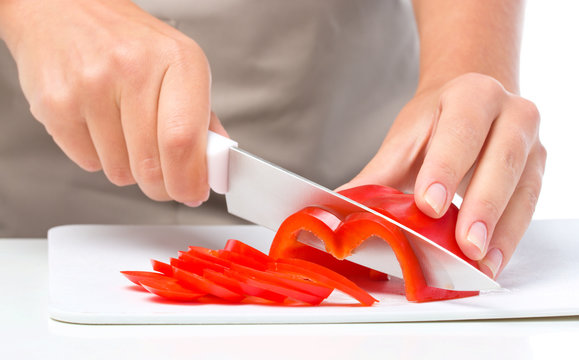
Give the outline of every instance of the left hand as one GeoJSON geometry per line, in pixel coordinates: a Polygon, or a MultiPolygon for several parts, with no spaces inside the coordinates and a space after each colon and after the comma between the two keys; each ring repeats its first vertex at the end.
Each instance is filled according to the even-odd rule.
{"type": "Polygon", "coordinates": [[[482,271],[495,279],[509,261],[531,220],[540,191],[547,153],[539,140],[539,112],[533,103],[508,91],[495,79],[482,74],[470,73],[458,77],[439,87],[419,90],[414,97],[401,111],[376,155],[359,174],[342,188],[368,184],[390,185],[403,191],[414,191],[417,206],[426,214],[434,218],[443,216],[457,193],[463,197],[456,228],[456,240],[466,256],[479,262],[482,271]]]}

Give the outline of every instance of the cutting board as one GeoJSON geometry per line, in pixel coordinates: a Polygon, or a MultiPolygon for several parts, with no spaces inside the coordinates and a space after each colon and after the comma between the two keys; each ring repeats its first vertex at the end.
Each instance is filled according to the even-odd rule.
{"type": "MultiPolygon", "coordinates": [[[[410,303],[401,295],[389,293],[375,282],[371,292],[381,302],[371,307],[354,306],[351,299],[335,291],[328,300],[329,304],[313,307],[296,307],[245,305],[180,304],[169,302],[139,290],[120,274],[120,270],[150,270],[149,258],[165,261],[190,245],[221,249],[229,237],[238,239],[266,252],[273,237],[273,232],[257,226],[242,225],[232,226],[131,226],[75,225],[53,228],[48,232],[49,253],[50,317],[65,322],[92,324],[187,324],[246,323],[320,323],[397,322],[540,317],[579,315],[579,220],[543,220],[532,223],[513,258],[498,280],[504,289],[484,293],[476,297],[428,303],[410,303]]],[[[392,280],[386,287],[401,285],[400,281],[392,280]]]]}

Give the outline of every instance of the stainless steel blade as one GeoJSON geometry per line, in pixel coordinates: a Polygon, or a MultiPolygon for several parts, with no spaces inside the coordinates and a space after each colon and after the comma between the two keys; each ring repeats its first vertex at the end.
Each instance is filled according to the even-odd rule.
{"type": "MultiPolygon", "coordinates": [[[[406,236],[417,255],[428,285],[451,290],[489,290],[501,288],[499,284],[457,256],[411,229],[388,217],[322,186],[277,166],[236,147],[231,147],[229,154],[229,188],[226,194],[227,207],[230,213],[255,223],[276,231],[285,218],[305,207],[317,204],[323,204],[353,211],[367,211],[386,220],[400,228],[406,236]]],[[[353,256],[348,259],[371,268],[401,277],[399,265],[388,246],[378,245],[379,241],[370,241],[366,246],[359,249],[353,256]]],[[[305,237],[299,240],[315,246],[315,239],[305,237]]]]}

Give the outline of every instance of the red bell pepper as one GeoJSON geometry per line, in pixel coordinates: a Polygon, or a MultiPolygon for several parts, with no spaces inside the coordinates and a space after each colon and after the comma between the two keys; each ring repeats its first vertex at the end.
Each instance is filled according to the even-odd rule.
{"type": "Polygon", "coordinates": [[[171,278],[167,279],[156,279],[151,278],[147,279],[140,279],[139,284],[149,292],[169,300],[180,301],[196,301],[207,293],[192,290],[181,285],[176,280],[171,278]]]}
{"type": "MultiPolygon", "coordinates": [[[[406,296],[409,301],[421,302],[456,298],[477,295],[478,291],[451,291],[427,286],[417,258],[405,235],[395,226],[371,213],[363,212],[350,213],[342,209],[330,208],[326,206],[311,206],[297,212],[284,221],[276,234],[270,250],[270,256],[277,258],[302,258],[323,264],[337,271],[362,274],[371,278],[372,274],[368,269],[344,260],[365,240],[372,236],[378,236],[389,244],[397,257],[403,274],[406,296]],[[327,253],[321,251],[297,241],[300,231],[308,231],[322,241],[325,246],[327,253]]],[[[342,191],[341,194],[384,214],[426,236],[471,264],[477,266],[475,262],[467,258],[461,251],[455,239],[455,228],[458,209],[453,205],[441,219],[432,219],[421,212],[415,204],[413,195],[403,193],[391,188],[375,185],[368,185],[342,191]]]]}
{"type": "Polygon", "coordinates": [[[121,271],[122,274],[135,284],[141,286],[140,281],[150,279],[158,280],[163,281],[170,281],[175,282],[176,280],[170,277],[160,273],[155,272],[143,271],[121,271]]]}
{"type": "Polygon", "coordinates": [[[331,270],[314,263],[298,259],[283,259],[279,261],[237,240],[229,240],[224,250],[215,250],[192,246],[185,252],[180,250],[178,258],[171,258],[169,264],[154,260],[150,262],[157,272],[127,271],[122,272],[129,280],[141,286],[149,292],[173,301],[190,301],[216,303],[249,303],[253,304],[270,303],[289,305],[318,305],[331,294],[336,288],[356,299],[363,305],[372,305],[376,300],[366,292],[347,279],[331,270]]]}

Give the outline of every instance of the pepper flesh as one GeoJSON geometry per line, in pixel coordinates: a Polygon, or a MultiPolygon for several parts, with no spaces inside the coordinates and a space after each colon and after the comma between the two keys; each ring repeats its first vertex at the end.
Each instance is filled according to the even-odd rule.
{"type": "MultiPolygon", "coordinates": [[[[372,277],[370,269],[344,260],[363,242],[372,236],[376,236],[387,242],[394,252],[402,270],[406,297],[409,301],[421,302],[450,299],[478,295],[479,291],[456,291],[437,288],[428,286],[416,255],[405,235],[396,226],[377,216],[367,212],[349,212],[324,206],[311,206],[294,213],[283,222],[276,234],[270,250],[270,256],[277,258],[301,258],[320,263],[338,272],[372,277]],[[298,237],[302,231],[309,232],[322,241],[326,249],[326,253],[299,242],[298,237]]],[[[458,209],[453,205],[441,219],[433,219],[422,213],[415,204],[413,195],[403,193],[388,187],[376,185],[366,185],[359,187],[345,190],[340,193],[377,211],[417,231],[476,267],[476,263],[465,256],[460,249],[455,238],[455,228],[458,209]]]]}

